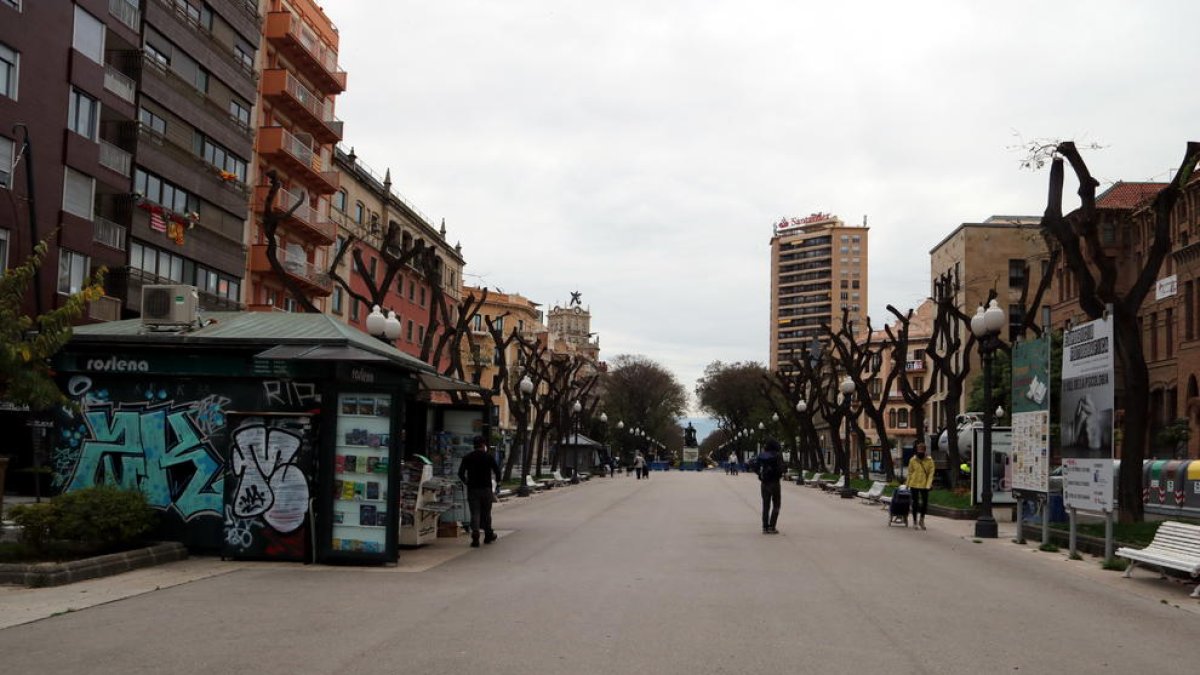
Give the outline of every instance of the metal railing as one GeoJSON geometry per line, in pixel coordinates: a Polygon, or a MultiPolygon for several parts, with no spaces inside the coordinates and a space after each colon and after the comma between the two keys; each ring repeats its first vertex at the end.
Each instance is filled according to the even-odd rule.
{"type": "Polygon", "coordinates": [[[106,65],[105,69],[104,84],[104,88],[131,104],[135,102],[136,85],[133,79],[127,76],[111,65],[106,65]]]}
{"type": "Polygon", "coordinates": [[[140,12],[136,4],[132,3],[128,0],[109,0],[109,13],[115,17],[128,27],[135,31],[140,31],[140,12]]]}
{"type": "Polygon", "coordinates": [[[317,267],[303,258],[293,259],[289,254],[287,249],[281,248],[278,251],[278,258],[281,264],[288,273],[294,276],[302,278],[315,285],[327,289],[333,285],[327,272],[317,267]]]}
{"type": "Polygon", "coordinates": [[[313,58],[317,61],[330,73],[336,75],[344,73],[337,65],[337,52],[327,47],[311,29],[302,21],[292,15],[289,27],[289,31],[313,58]]]}
{"type": "Polygon", "coordinates": [[[125,246],[127,230],[125,226],[119,224],[104,218],[97,217],[93,222],[94,228],[93,240],[98,243],[111,247],[115,249],[124,250],[125,246]]]}
{"type": "Polygon", "coordinates": [[[107,296],[103,296],[88,303],[88,318],[100,321],[113,321],[120,320],[123,303],[120,299],[107,296]]]}
{"type": "Polygon", "coordinates": [[[286,77],[285,90],[315,117],[330,127],[339,127],[342,121],[332,114],[332,106],[321,97],[313,93],[289,72],[285,71],[286,77]]]}
{"type": "Polygon", "coordinates": [[[327,161],[315,153],[309,145],[305,143],[285,129],[280,128],[282,141],[281,146],[283,150],[318,173],[325,173],[330,171],[327,161]]]}
{"type": "Polygon", "coordinates": [[[132,162],[132,157],[130,153],[104,140],[100,140],[99,143],[100,148],[99,161],[101,165],[128,177],[130,174],[132,162]]]}

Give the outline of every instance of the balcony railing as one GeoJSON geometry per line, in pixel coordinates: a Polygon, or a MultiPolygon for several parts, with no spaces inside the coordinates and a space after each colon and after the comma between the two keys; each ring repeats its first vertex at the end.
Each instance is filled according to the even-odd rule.
{"type": "Polygon", "coordinates": [[[275,40],[286,45],[296,45],[293,51],[302,53],[316,65],[322,78],[328,89],[345,90],[346,73],[337,66],[337,53],[322,42],[318,35],[301,20],[287,11],[268,12],[265,34],[269,40],[275,40]]]}
{"type": "Polygon", "coordinates": [[[88,303],[88,318],[99,321],[115,321],[120,320],[123,303],[120,299],[107,296],[103,296],[88,303]]]}
{"type": "Polygon", "coordinates": [[[311,130],[324,142],[336,142],[342,138],[343,123],[332,113],[332,106],[320,96],[312,92],[290,73],[283,69],[271,69],[264,72],[263,91],[264,96],[271,97],[284,96],[283,102],[291,107],[300,110],[302,115],[306,114],[311,121],[307,126],[316,126],[311,130]]]}
{"type": "Polygon", "coordinates": [[[97,217],[94,221],[94,233],[93,238],[95,242],[108,246],[115,249],[124,250],[125,246],[127,230],[125,226],[119,224],[101,217],[97,217]]]}
{"type": "Polygon", "coordinates": [[[338,174],[330,169],[328,160],[313,151],[309,144],[301,140],[282,127],[265,127],[260,129],[258,149],[261,154],[287,168],[292,176],[304,182],[314,194],[328,194],[336,191],[339,184],[338,174]]]}
{"type": "MultiPolygon", "coordinates": [[[[334,243],[335,237],[335,226],[325,214],[321,213],[320,208],[313,208],[306,199],[293,213],[290,218],[306,226],[311,234],[318,234],[324,244],[334,243]]],[[[274,207],[278,212],[286,212],[300,200],[300,196],[282,189],[277,192],[274,207]]],[[[255,203],[256,211],[262,212],[266,206],[266,198],[270,190],[269,186],[256,186],[255,191],[255,203]]]]}
{"type": "MultiPolygon", "coordinates": [[[[327,295],[332,292],[332,281],[327,272],[319,268],[302,257],[290,257],[286,248],[277,248],[277,257],[285,272],[305,285],[316,294],[327,295]]],[[[252,272],[270,274],[274,273],[267,258],[266,251],[268,247],[266,244],[256,244],[251,246],[249,266],[252,272]]]]}
{"type": "Polygon", "coordinates": [[[100,151],[99,160],[100,164],[126,177],[130,175],[132,160],[131,154],[124,150],[104,140],[99,140],[100,151]]]}
{"type": "Polygon", "coordinates": [[[104,88],[111,92],[132,105],[135,101],[136,83],[130,78],[111,65],[106,65],[104,81],[104,88]]]}
{"type": "Polygon", "coordinates": [[[109,13],[135,32],[140,30],[140,12],[137,5],[127,0],[109,0],[109,13]]]}
{"type": "Polygon", "coordinates": [[[905,366],[906,372],[922,372],[927,369],[923,360],[907,360],[905,366]]]}

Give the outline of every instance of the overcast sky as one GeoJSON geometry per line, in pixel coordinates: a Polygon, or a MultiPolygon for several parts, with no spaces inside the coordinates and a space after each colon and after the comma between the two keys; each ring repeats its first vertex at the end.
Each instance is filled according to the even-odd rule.
{"type": "Polygon", "coordinates": [[[1200,140],[1200,89],[1195,57],[1200,2],[855,2],[624,0],[579,3],[573,0],[326,0],[323,6],[341,32],[340,66],[349,72],[348,90],[336,102],[348,147],[379,173],[390,167],[396,188],[463,246],[468,283],[519,293],[548,306],[567,302],[570,290],[581,290],[606,359],[622,353],[644,354],[671,369],[690,393],[709,361],[767,360],[770,227],[782,217],[825,211],[870,227],[870,313],[877,326],[887,304],[914,307],[929,292],[929,249],[957,225],[996,215],[1038,215],[1044,210],[1047,175],[1019,169],[1021,139],[1072,138],[1105,146],[1085,156],[1101,181],[1167,179],[1189,140],[1200,140]]]}

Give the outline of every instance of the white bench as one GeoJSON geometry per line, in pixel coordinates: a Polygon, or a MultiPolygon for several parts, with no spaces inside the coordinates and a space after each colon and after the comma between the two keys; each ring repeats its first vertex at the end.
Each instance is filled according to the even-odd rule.
{"type": "Polygon", "coordinates": [[[845,476],[843,475],[835,482],[822,482],[819,487],[828,494],[836,493],[841,490],[846,484],[845,476]]]}
{"type": "Polygon", "coordinates": [[[806,485],[809,487],[819,488],[823,484],[822,474],[819,472],[813,472],[811,478],[806,478],[806,485]]]}
{"type": "MultiPolygon", "coordinates": [[[[1146,547],[1141,549],[1122,547],[1116,551],[1116,555],[1131,560],[1123,577],[1130,578],[1135,564],[1139,563],[1160,568],[1160,573],[1167,568],[1187,572],[1194,578],[1200,575],[1200,526],[1165,520],[1159,527],[1151,543],[1146,547]]],[[[1200,599],[1200,584],[1189,596],[1200,599]]]]}
{"type": "Polygon", "coordinates": [[[886,486],[882,481],[874,481],[869,491],[861,491],[857,493],[857,497],[867,503],[871,503],[878,502],[881,497],[886,486]]]}
{"type": "Polygon", "coordinates": [[[535,491],[543,490],[545,486],[537,481],[530,475],[526,475],[525,480],[525,487],[535,491]]]}

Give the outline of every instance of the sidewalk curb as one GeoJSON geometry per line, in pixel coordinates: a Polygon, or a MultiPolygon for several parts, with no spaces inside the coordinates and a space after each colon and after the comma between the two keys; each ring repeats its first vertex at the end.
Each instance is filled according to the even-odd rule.
{"type": "Polygon", "coordinates": [[[139,549],[62,563],[0,564],[0,584],[14,584],[36,587],[56,586],[94,578],[110,576],[137,569],[188,558],[187,549],[179,542],[166,542],[139,549]]]}

